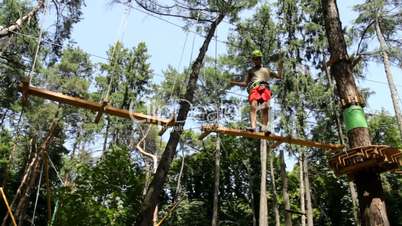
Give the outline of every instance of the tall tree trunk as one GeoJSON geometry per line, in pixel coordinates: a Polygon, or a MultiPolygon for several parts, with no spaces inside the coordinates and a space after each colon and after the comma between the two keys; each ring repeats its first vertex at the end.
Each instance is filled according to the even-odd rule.
{"type": "MultiPolygon", "coordinates": [[[[331,54],[331,62],[333,62],[330,69],[332,77],[335,79],[339,97],[344,100],[348,100],[348,97],[358,97],[359,93],[352,73],[353,65],[348,56],[347,50],[338,10],[336,0],[321,0],[324,18],[329,51],[331,54]]],[[[354,179],[357,187],[361,219],[362,226],[389,226],[389,222],[386,211],[382,186],[379,173],[371,170],[357,172],[354,176],[354,179]]],[[[370,145],[371,141],[368,128],[353,128],[348,133],[349,143],[351,148],[370,145]]]]}
{"type": "Polygon", "coordinates": [[[180,103],[179,112],[177,118],[178,125],[177,126],[182,128],[175,128],[171,133],[165,149],[160,160],[160,163],[145,196],[141,210],[134,224],[136,226],[147,226],[151,225],[152,215],[156,206],[159,201],[159,197],[163,188],[171,163],[174,158],[179,140],[190,108],[190,104],[193,100],[195,90],[197,86],[197,81],[202,64],[210,42],[211,41],[217,27],[225,17],[225,14],[220,14],[211,24],[209,30],[201,48],[200,49],[198,56],[192,66],[191,73],[186,88],[186,92],[183,99],[180,103]]]}
{"type": "Polygon", "coordinates": [[[300,174],[299,172],[300,188],[300,212],[304,214],[301,215],[301,226],[306,226],[306,217],[305,212],[306,214],[305,201],[305,194],[304,175],[304,157],[305,159],[304,149],[302,148],[301,150],[299,162],[300,174]]]}
{"type": "Polygon", "coordinates": [[[285,226],[292,226],[292,224],[291,213],[287,211],[286,210],[290,210],[290,204],[288,190],[288,179],[286,169],[286,165],[284,157],[284,152],[281,148],[280,152],[281,170],[282,183],[283,183],[282,189],[284,206],[285,208],[285,226]]]}
{"type": "Polygon", "coordinates": [[[354,219],[356,226],[361,226],[358,212],[358,195],[354,185],[353,181],[349,181],[348,183],[350,194],[351,194],[352,202],[353,213],[354,219]]]}
{"type": "MultiPolygon", "coordinates": [[[[344,138],[345,138],[342,128],[341,118],[340,115],[335,106],[336,98],[334,98],[334,99],[330,104],[331,108],[334,113],[335,118],[337,127],[338,136],[341,144],[344,144],[345,142],[344,138]]],[[[324,71],[328,80],[329,88],[333,93],[335,90],[335,86],[334,88],[333,80],[331,77],[331,73],[328,66],[324,66],[324,71]]],[[[326,59],[323,60],[326,61],[326,59]]],[[[340,104],[339,102],[338,104],[340,104]]]]}
{"type": "MultiPolygon", "coordinates": [[[[28,200],[31,190],[34,186],[36,179],[39,174],[40,170],[40,164],[44,156],[48,149],[48,147],[53,137],[58,123],[58,119],[55,119],[52,123],[50,127],[49,131],[40,148],[34,155],[28,166],[25,171],[24,175],[11,204],[12,209],[16,204],[16,209],[14,214],[16,219],[18,219],[19,225],[23,225],[24,215],[25,217],[25,211],[28,204],[28,200]]],[[[2,222],[2,226],[7,226],[8,215],[7,213],[2,222]]]]}
{"type": "Polygon", "coordinates": [[[388,52],[388,48],[382,32],[379,23],[378,18],[376,18],[375,25],[376,32],[378,40],[380,44],[381,54],[382,54],[384,67],[385,72],[389,86],[390,91],[396,118],[398,120],[397,121],[401,139],[402,137],[402,117],[398,100],[398,93],[394,81],[389,60],[388,52]]]}
{"type": "Polygon", "coordinates": [[[304,155],[303,164],[305,191],[306,200],[306,205],[307,213],[306,211],[307,219],[307,226],[313,226],[313,211],[312,206],[311,193],[309,177],[308,164],[308,156],[306,155],[304,155]]]}
{"type": "Polygon", "coordinates": [[[274,212],[275,220],[275,226],[280,226],[280,216],[278,202],[277,198],[278,196],[276,189],[276,181],[274,168],[274,161],[273,161],[275,156],[274,155],[273,150],[268,150],[268,156],[270,164],[270,172],[272,187],[273,192],[272,195],[274,212]]]}
{"type": "MultiPolygon", "coordinates": [[[[359,214],[358,205],[358,196],[353,182],[349,181],[348,185],[351,196],[353,208],[353,212],[354,220],[357,226],[360,226],[359,214]]],[[[345,143],[345,136],[342,127],[341,119],[340,115],[335,106],[336,101],[335,97],[334,99],[331,103],[331,108],[334,113],[335,118],[337,127],[339,141],[343,146],[345,143]]],[[[335,91],[333,81],[331,77],[329,68],[325,66],[325,74],[326,74],[329,86],[329,87],[333,93],[335,91]]],[[[341,103],[336,103],[339,104],[341,103]]]]}
{"type": "Polygon", "coordinates": [[[260,198],[259,219],[259,225],[262,226],[267,226],[268,224],[268,216],[267,195],[266,187],[267,169],[266,170],[267,163],[267,141],[265,140],[260,140],[260,153],[261,171],[260,192],[260,198]]]}
{"type": "Polygon", "coordinates": [[[218,212],[219,196],[220,173],[220,138],[218,134],[217,136],[216,142],[215,159],[215,171],[214,186],[213,205],[212,223],[210,224],[213,226],[218,226],[219,224],[218,212]]]}

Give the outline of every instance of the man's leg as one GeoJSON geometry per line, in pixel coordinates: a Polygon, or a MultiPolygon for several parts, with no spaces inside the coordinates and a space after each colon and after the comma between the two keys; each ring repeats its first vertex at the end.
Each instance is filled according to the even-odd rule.
{"type": "Polygon", "coordinates": [[[256,129],[256,125],[257,111],[258,104],[256,100],[253,100],[250,105],[251,105],[250,115],[251,127],[251,128],[256,129]]]}
{"type": "Polygon", "coordinates": [[[262,124],[263,122],[262,130],[264,131],[268,131],[269,115],[269,102],[266,102],[262,105],[264,105],[262,111],[262,124]]]}

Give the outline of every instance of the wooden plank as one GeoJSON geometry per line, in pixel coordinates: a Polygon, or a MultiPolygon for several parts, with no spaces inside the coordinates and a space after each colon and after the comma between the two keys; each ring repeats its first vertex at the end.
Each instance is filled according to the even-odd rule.
{"type": "Polygon", "coordinates": [[[204,134],[214,132],[234,136],[239,136],[243,137],[259,139],[263,139],[273,141],[298,145],[304,146],[313,147],[324,149],[337,150],[344,148],[344,145],[338,144],[325,144],[313,141],[299,139],[290,137],[290,136],[286,137],[278,136],[273,134],[267,135],[262,132],[253,132],[244,130],[236,129],[221,127],[214,125],[206,125],[201,128],[204,134]]]}
{"type": "Polygon", "coordinates": [[[32,95],[73,106],[90,110],[98,112],[103,112],[115,116],[133,120],[137,120],[138,123],[152,124],[164,126],[172,126],[176,124],[174,118],[170,119],[163,119],[153,116],[146,115],[141,113],[133,112],[123,109],[116,108],[109,105],[104,106],[104,104],[86,100],[77,97],[73,97],[60,93],[51,91],[44,89],[22,84],[20,87],[20,91],[28,95],[32,95]]]}
{"type": "Polygon", "coordinates": [[[95,122],[95,123],[99,123],[100,120],[103,114],[104,110],[104,109],[108,104],[108,102],[106,101],[102,101],[102,111],[98,111],[96,115],[95,122]]]}
{"type": "Polygon", "coordinates": [[[350,149],[345,152],[341,152],[329,159],[329,163],[330,165],[338,176],[344,174],[352,175],[359,171],[364,170],[370,168],[375,168],[379,172],[385,172],[391,170],[397,169],[400,165],[399,160],[394,157],[402,154],[402,152],[398,149],[394,148],[384,145],[371,145],[367,146],[358,147],[350,149]]]}

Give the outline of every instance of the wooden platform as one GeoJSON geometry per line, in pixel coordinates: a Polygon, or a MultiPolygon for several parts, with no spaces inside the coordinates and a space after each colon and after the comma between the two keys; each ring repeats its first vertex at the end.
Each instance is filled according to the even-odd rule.
{"type": "Polygon", "coordinates": [[[20,86],[20,90],[22,93],[24,99],[27,99],[29,95],[32,95],[62,103],[98,112],[97,119],[100,118],[100,114],[105,113],[111,115],[128,119],[135,120],[140,123],[159,125],[166,127],[174,126],[176,123],[174,117],[171,119],[162,119],[157,117],[146,115],[141,113],[133,112],[123,109],[115,108],[104,102],[100,103],[90,101],[75,97],[68,96],[61,93],[51,91],[44,89],[31,86],[27,83],[23,82],[20,86]]]}
{"type": "Polygon", "coordinates": [[[213,132],[234,136],[238,136],[259,139],[263,139],[277,142],[278,144],[285,143],[298,145],[318,148],[322,149],[337,150],[344,148],[344,145],[336,144],[326,144],[314,141],[305,140],[289,137],[291,136],[285,137],[279,136],[272,134],[267,135],[262,132],[252,132],[244,130],[230,128],[220,127],[216,125],[204,125],[201,129],[203,133],[201,134],[200,139],[204,138],[208,135],[213,132]]]}
{"type": "Polygon", "coordinates": [[[355,173],[359,171],[369,169],[367,168],[374,169],[379,173],[393,170],[397,170],[402,164],[401,162],[402,154],[401,150],[384,145],[372,145],[370,146],[360,147],[351,149],[345,152],[341,152],[332,157],[329,161],[330,166],[334,170],[336,175],[346,174],[351,176],[355,173]]]}

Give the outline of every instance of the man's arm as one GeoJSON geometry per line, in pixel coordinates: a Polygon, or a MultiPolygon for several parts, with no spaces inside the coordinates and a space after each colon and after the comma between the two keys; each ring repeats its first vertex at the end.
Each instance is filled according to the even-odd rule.
{"type": "Polygon", "coordinates": [[[241,81],[231,81],[230,83],[234,85],[237,85],[241,87],[246,87],[249,82],[250,82],[252,77],[251,73],[247,73],[247,75],[244,81],[240,82],[241,81]]]}

